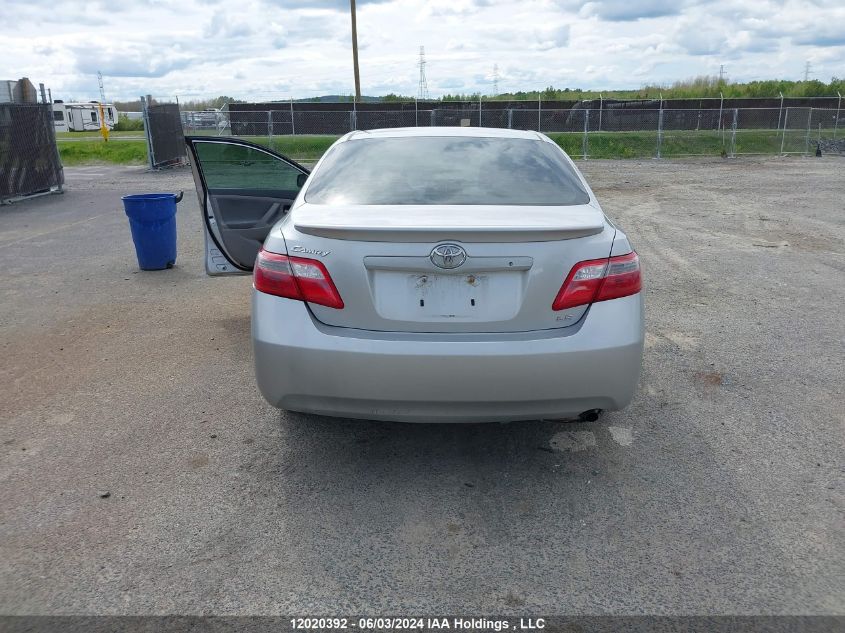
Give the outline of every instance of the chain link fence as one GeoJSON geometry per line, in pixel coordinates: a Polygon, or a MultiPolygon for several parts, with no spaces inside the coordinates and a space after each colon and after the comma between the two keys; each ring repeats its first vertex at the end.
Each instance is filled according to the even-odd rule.
{"type": "Polygon", "coordinates": [[[654,158],[717,155],[732,157],[747,154],[811,154],[819,147],[826,153],[845,153],[842,129],[845,123],[841,109],[785,106],[766,108],[678,108],[665,107],[637,108],[603,106],[598,108],[545,108],[541,101],[515,108],[487,107],[485,102],[446,104],[439,108],[359,109],[354,107],[315,110],[302,109],[306,104],[284,104],[268,110],[240,110],[233,108],[223,112],[181,112],[185,133],[235,136],[275,146],[274,137],[320,135],[338,136],[355,130],[404,127],[477,126],[506,129],[538,130],[554,138],[570,155],[585,158],[654,158]]]}
{"type": "Polygon", "coordinates": [[[64,181],[63,170],[56,143],[52,106],[45,103],[20,104],[16,103],[0,103],[0,202],[9,202],[18,198],[40,193],[61,192],[64,181]]]}
{"type": "Polygon", "coordinates": [[[158,169],[187,164],[187,151],[184,140],[183,120],[178,103],[158,103],[147,97],[141,97],[145,133],[147,144],[149,164],[151,169],[158,169]]]}

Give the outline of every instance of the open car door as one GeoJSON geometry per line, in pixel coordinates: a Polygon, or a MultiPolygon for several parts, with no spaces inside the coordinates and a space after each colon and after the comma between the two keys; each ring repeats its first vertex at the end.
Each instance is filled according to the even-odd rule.
{"type": "Polygon", "coordinates": [[[210,275],[244,274],[252,271],[257,254],[272,227],[288,211],[309,173],[306,168],[263,146],[237,139],[201,136],[185,136],[204,226],[206,253],[205,271],[210,275]]]}

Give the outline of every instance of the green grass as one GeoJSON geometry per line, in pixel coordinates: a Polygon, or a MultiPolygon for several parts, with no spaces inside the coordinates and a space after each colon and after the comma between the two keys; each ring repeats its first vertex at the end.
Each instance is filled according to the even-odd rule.
{"type": "MultiPolygon", "coordinates": [[[[587,156],[593,158],[642,158],[655,156],[657,137],[656,132],[592,132],[588,134],[587,156]]],[[[546,133],[553,140],[573,158],[578,158],[583,156],[584,149],[582,132],[573,133],[546,133]]]]}
{"type": "MultiPolygon", "coordinates": [[[[56,136],[58,141],[85,139],[94,139],[103,140],[99,130],[88,130],[90,131],[68,132],[56,132],[56,136]]],[[[118,131],[112,130],[109,132],[110,138],[119,137],[139,137],[143,138],[144,134],[143,130],[137,131],[118,131]]]]}
{"type": "Polygon", "coordinates": [[[130,141],[108,142],[90,140],[92,141],[62,142],[58,143],[59,152],[63,165],[70,166],[97,163],[109,163],[130,165],[135,164],[144,164],[147,160],[146,142],[142,140],[130,141]]]}
{"type": "Polygon", "coordinates": [[[268,137],[245,137],[245,139],[262,145],[266,145],[275,151],[295,160],[317,161],[322,155],[339,137],[331,135],[302,135],[300,136],[277,136],[272,138],[268,144],[268,137]]]}

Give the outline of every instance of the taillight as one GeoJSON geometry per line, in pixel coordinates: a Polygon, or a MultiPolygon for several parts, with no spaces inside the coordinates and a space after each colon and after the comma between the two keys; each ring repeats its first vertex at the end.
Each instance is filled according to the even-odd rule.
{"type": "Polygon", "coordinates": [[[304,301],[339,309],[343,308],[344,304],[325,266],[319,261],[305,258],[291,257],[266,251],[262,248],[258,254],[254,269],[254,287],[258,291],[277,296],[304,301]]]}
{"type": "Polygon", "coordinates": [[[596,302],[619,298],[635,294],[641,291],[641,276],[638,255],[634,252],[625,255],[595,260],[582,261],[573,266],[556,297],[551,308],[558,311],[596,302]]]}

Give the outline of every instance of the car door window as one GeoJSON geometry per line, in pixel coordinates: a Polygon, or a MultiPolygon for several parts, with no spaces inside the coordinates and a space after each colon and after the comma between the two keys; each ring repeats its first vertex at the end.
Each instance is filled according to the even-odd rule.
{"type": "Polygon", "coordinates": [[[195,147],[198,159],[201,163],[203,175],[209,191],[232,190],[273,190],[297,193],[301,186],[301,170],[258,148],[248,146],[209,141],[196,143],[195,147]]]}
{"type": "Polygon", "coordinates": [[[206,270],[211,274],[229,274],[252,269],[257,252],[274,224],[281,219],[293,203],[308,175],[307,170],[294,162],[263,147],[242,140],[188,136],[186,140],[191,158],[191,164],[206,232],[206,270]]]}

